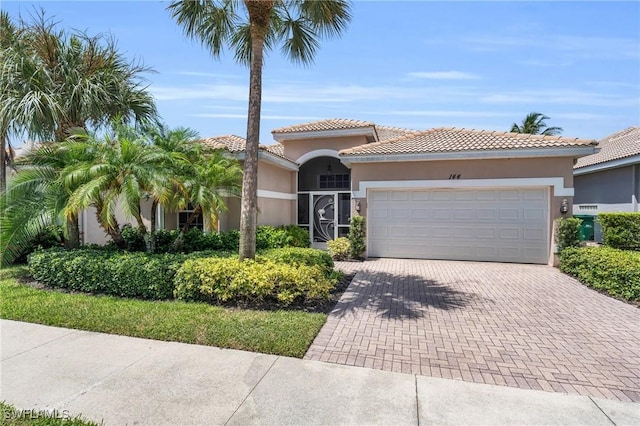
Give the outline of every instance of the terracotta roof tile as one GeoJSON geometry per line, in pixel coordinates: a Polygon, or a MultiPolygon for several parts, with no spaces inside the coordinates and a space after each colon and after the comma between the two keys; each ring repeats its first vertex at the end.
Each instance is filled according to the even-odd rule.
{"type": "Polygon", "coordinates": [[[272,130],[272,133],[284,133],[307,132],[317,131],[334,130],[360,128],[373,127],[374,123],[366,121],[347,119],[341,119],[334,118],[317,121],[284,127],[272,130]]]}
{"type": "Polygon", "coordinates": [[[416,132],[416,130],[405,129],[401,128],[386,126],[375,125],[375,126],[379,141],[383,141],[396,138],[402,136],[412,133],[416,132]]]}
{"type": "Polygon", "coordinates": [[[215,149],[226,149],[233,153],[238,152],[243,152],[246,147],[246,143],[245,139],[239,136],[235,135],[222,135],[224,136],[219,136],[207,138],[202,140],[203,143],[208,146],[215,149]]]}
{"type": "Polygon", "coordinates": [[[620,159],[636,155],[640,155],[640,127],[631,127],[608,136],[599,141],[598,148],[600,148],[599,152],[585,157],[579,158],[574,168],[575,169],[620,159]]]}
{"type": "Polygon", "coordinates": [[[545,136],[492,131],[473,130],[458,128],[435,128],[430,130],[413,132],[406,135],[384,141],[367,144],[340,151],[340,156],[388,155],[403,154],[449,152],[501,150],[506,149],[528,149],[583,146],[595,145],[597,141],[555,136],[545,136]]]}
{"type": "MultiPolygon", "coordinates": [[[[215,149],[226,149],[232,153],[237,153],[244,152],[246,148],[246,140],[240,136],[234,135],[224,135],[222,136],[211,137],[202,140],[203,143],[215,149]]],[[[260,144],[258,149],[266,151],[289,161],[294,162],[284,155],[284,148],[280,143],[270,145],[266,145],[260,144]]]]}

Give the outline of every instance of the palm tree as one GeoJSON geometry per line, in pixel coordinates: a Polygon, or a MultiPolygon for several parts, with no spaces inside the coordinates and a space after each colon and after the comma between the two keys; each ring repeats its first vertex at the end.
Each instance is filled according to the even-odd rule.
{"type": "Polygon", "coordinates": [[[13,262],[30,245],[31,241],[49,226],[55,224],[63,218],[63,213],[73,188],[67,187],[60,177],[63,170],[91,155],[71,140],[60,144],[44,143],[18,160],[20,168],[0,200],[0,241],[2,241],[0,265],[4,266],[13,262]]]}
{"type": "Polygon", "coordinates": [[[64,208],[66,218],[89,207],[96,207],[96,219],[105,232],[119,246],[124,245],[119,224],[114,213],[119,206],[127,216],[134,218],[139,230],[146,235],[147,229],[142,217],[141,202],[146,193],[168,174],[164,172],[165,154],[147,143],[141,132],[116,122],[114,135],[107,135],[102,139],[98,139],[93,135],[86,133],[74,134],[74,139],[82,143],[85,160],[65,168],[61,173],[61,177],[66,186],[74,188],[64,208]]]}
{"type": "MultiPolygon", "coordinates": [[[[59,142],[65,139],[77,128],[84,129],[102,127],[117,116],[124,121],[143,123],[155,120],[156,111],[153,99],[144,86],[139,74],[151,70],[139,64],[127,62],[117,50],[114,40],[101,35],[93,37],[77,32],[69,35],[64,31],[56,29],[56,24],[46,20],[43,13],[31,23],[21,23],[19,41],[10,48],[3,49],[0,65],[0,85],[3,89],[0,95],[0,129],[5,135],[11,131],[19,134],[26,131],[31,138],[59,142]]],[[[67,223],[67,240],[69,248],[79,245],[79,231],[77,217],[71,214],[67,223]]]]}
{"type": "Polygon", "coordinates": [[[521,126],[514,122],[512,125],[511,132],[518,133],[524,133],[538,135],[547,135],[551,136],[560,134],[563,130],[561,127],[547,127],[545,120],[551,119],[549,117],[537,112],[531,112],[523,119],[521,126]]]}
{"type": "Polygon", "coordinates": [[[200,41],[215,57],[219,57],[224,47],[229,47],[234,51],[236,61],[249,66],[250,72],[246,146],[242,187],[240,255],[240,259],[254,258],[256,246],[257,204],[257,178],[261,107],[263,52],[279,45],[286,56],[296,63],[310,64],[322,38],[341,35],[350,20],[350,3],[345,0],[204,0],[196,1],[184,0],[171,2],[168,9],[189,38],[200,41]]]}

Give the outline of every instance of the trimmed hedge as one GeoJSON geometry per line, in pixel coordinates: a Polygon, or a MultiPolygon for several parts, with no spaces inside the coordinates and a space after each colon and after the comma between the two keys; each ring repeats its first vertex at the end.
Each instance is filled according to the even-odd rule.
{"type": "Polygon", "coordinates": [[[320,267],[324,274],[328,277],[332,274],[334,265],[333,260],[327,252],[320,250],[309,248],[287,247],[289,248],[273,249],[262,251],[255,259],[259,261],[272,261],[276,263],[297,266],[315,266],[320,267]]]}
{"type": "Polygon", "coordinates": [[[208,259],[187,260],[178,271],[175,277],[176,288],[174,294],[176,298],[189,301],[217,302],[238,301],[251,302],[276,301],[284,305],[289,305],[297,299],[307,299],[328,298],[331,290],[337,283],[326,276],[322,268],[318,266],[284,264],[264,259],[258,261],[231,259],[208,258],[208,259]]]}
{"type": "Polygon", "coordinates": [[[175,274],[185,260],[211,256],[231,256],[229,252],[200,252],[188,254],[169,254],[151,255],[144,253],[117,252],[107,249],[88,249],[68,250],[55,249],[35,252],[29,256],[28,263],[31,276],[36,280],[50,287],[87,292],[148,299],[168,299],[173,297],[175,274]]]}
{"type": "Polygon", "coordinates": [[[635,213],[600,213],[597,220],[601,225],[604,244],[614,248],[636,250],[640,250],[640,212],[635,213]]]}
{"type": "MultiPolygon", "coordinates": [[[[185,253],[207,250],[218,250],[239,251],[239,230],[231,230],[227,232],[215,232],[205,233],[197,228],[191,228],[183,236],[182,244],[175,250],[172,246],[180,231],[175,230],[156,230],[156,253],[165,253],[175,251],[185,253]]],[[[256,238],[257,250],[287,247],[310,247],[309,232],[295,225],[281,226],[276,227],[263,225],[257,227],[256,238]]],[[[146,246],[144,237],[138,228],[126,224],[121,231],[128,251],[146,251],[146,246]]]]}
{"type": "Polygon", "coordinates": [[[556,220],[556,228],[555,241],[557,245],[558,254],[568,247],[578,247],[581,245],[580,236],[580,227],[583,220],[573,217],[568,218],[560,218],[556,220]]]}
{"type": "Polygon", "coordinates": [[[594,288],[607,291],[611,295],[634,301],[640,300],[640,252],[620,250],[608,247],[585,247],[581,248],[566,248],[560,255],[560,270],[575,277],[583,283],[594,288]]]}

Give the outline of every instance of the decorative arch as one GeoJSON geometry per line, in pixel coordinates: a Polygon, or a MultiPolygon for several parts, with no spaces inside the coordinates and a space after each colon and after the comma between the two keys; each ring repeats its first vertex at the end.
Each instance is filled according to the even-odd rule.
{"type": "Polygon", "coordinates": [[[299,157],[296,161],[298,164],[302,164],[312,159],[319,157],[328,157],[339,158],[338,151],[329,149],[317,149],[319,150],[314,150],[306,153],[299,157]]]}

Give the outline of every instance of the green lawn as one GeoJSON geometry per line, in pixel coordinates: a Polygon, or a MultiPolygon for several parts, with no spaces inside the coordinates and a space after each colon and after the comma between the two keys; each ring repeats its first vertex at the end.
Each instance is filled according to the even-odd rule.
{"type": "Polygon", "coordinates": [[[87,421],[79,417],[72,417],[66,412],[48,413],[41,410],[20,410],[3,402],[0,402],[1,415],[0,420],[0,425],[5,426],[98,426],[98,423],[87,421]]]}
{"type": "Polygon", "coordinates": [[[26,274],[26,267],[13,267],[0,271],[0,317],[6,319],[115,334],[160,340],[190,343],[296,357],[302,357],[326,320],[325,314],[290,311],[261,311],[230,309],[199,303],[188,303],[173,301],[148,301],[82,294],[74,294],[32,288],[18,282],[17,277],[26,274]]]}

